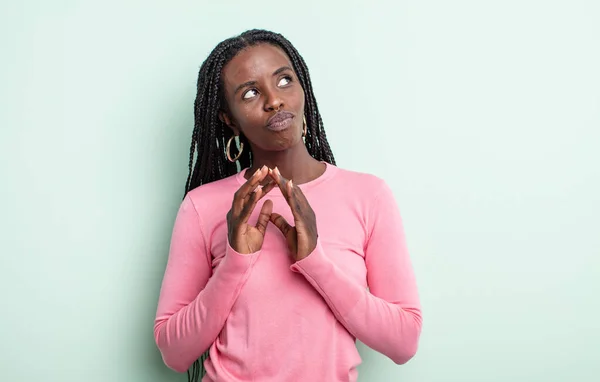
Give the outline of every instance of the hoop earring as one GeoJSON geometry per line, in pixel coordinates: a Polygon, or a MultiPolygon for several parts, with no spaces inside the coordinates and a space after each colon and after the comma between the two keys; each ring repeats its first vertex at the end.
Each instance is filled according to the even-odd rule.
{"type": "Polygon", "coordinates": [[[306,137],[307,133],[307,124],[305,116],[303,116],[303,132],[302,137],[306,137]]]}
{"type": "Polygon", "coordinates": [[[233,163],[237,161],[240,157],[243,151],[244,146],[243,142],[240,142],[240,146],[238,154],[233,158],[231,157],[230,150],[231,143],[232,141],[235,137],[235,135],[228,140],[226,147],[226,155],[228,160],[233,163]]]}

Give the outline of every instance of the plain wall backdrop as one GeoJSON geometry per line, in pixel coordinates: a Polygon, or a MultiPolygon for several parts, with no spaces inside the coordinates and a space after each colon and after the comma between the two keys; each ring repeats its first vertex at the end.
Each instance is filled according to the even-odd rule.
{"type": "Polygon", "coordinates": [[[0,153],[1,157],[0,264],[0,381],[162,382],[187,380],[164,366],[153,340],[153,318],[167,255],[173,221],[185,188],[198,68],[219,41],[253,27],[271,29],[287,36],[307,60],[328,136],[340,167],[380,175],[392,186],[402,212],[423,306],[424,324],[419,354],[403,367],[361,345],[360,381],[443,382],[592,382],[600,379],[600,28],[600,1],[545,1],[305,1],[292,3],[224,1],[28,1],[2,1],[0,11],[0,153]]]}

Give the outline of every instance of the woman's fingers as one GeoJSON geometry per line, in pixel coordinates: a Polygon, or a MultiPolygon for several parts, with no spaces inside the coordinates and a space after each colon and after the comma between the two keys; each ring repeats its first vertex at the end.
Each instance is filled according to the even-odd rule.
{"type": "Polygon", "coordinates": [[[292,180],[285,179],[280,173],[277,167],[269,172],[270,177],[276,182],[280,189],[293,214],[295,222],[299,222],[304,211],[310,209],[310,207],[307,200],[299,187],[294,185],[292,180]]]}
{"type": "Polygon", "coordinates": [[[282,176],[277,167],[273,168],[275,169],[271,169],[270,168],[269,173],[271,177],[276,183],[277,185],[280,189],[283,195],[287,198],[286,189],[285,184],[286,186],[286,179],[282,176]]]}
{"type": "Polygon", "coordinates": [[[277,213],[272,213],[270,217],[270,221],[281,231],[286,238],[290,232],[290,231],[293,227],[286,221],[284,217],[277,213]]]}
{"type": "Polygon", "coordinates": [[[277,185],[274,181],[270,180],[269,181],[266,185],[262,186],[263,192],[263,196],[270,192],[273,188],[274,189],[277,185]]]}
{"type": "Polygon", "coordinates": [[[244,207],[245,201],[248,195],[249,197],[251,192],[255,191],[257,187],[264,179],[269,173],[267,167],[263,166],[258,170],[238,189],[234,195],[233,205],[239,213],[244,207]]]}
{"type": "Polygon", "coordinates": [[[282,193],[287,202],[291,205],[291,199],[293,195],[292,191],[294,186],[291,180],[288,180],[282,176],[277,167],[274,169],[269,171],[271,178],[276,182],[282,193]]]}
{"type": "Polygon", "coordinates": [[[258,186],[256,190],[248,195],[244,202],[245,203],[239,215],[242,223],[247,223],[259,200],[263,198],[267,194],[275,187],[275,184],[271,184],[274,182],[272,182],[264,186],[258,186]]]}
{"type": "Polygon", "coordinates": [[[273,204],[271,200],[266,200],[263,205],[260,212],[256,227],[260,233],[264,236],[267,228],[267,226],[271,217],[272,213],[273,204]]]}
{"type": "Polygon", "coordinates": [[[242,223],[247,223],[257,203],[261,199],[269,192],[274,188],[274,185],[269,184],[263,187],[258,187],[255,191],[251,193],[245,201],[241,211],[239,214],[242,223]]]}
{"type": "Polygon", "coordinates": [[[245,203],[242,208],[238,216],[242,224],[247,223],[252,212],[254,208],[262,194],[262,187],[251,194],[249,198],[245,203]]]}
{"type": "Polygon", "coordinates": [[[297,254],[298,248],[298,244],[296,228],[292,226],[280,215],[276,213],[272,213],[270,219],[270,220],[282,233],[286,239],[290,253],[295,260],[297,254]]]}
{"type": "MultiPolygon", "coordinates": [[[[294,208],[296,208],[296,212],[298,212],[298,201],[295,194],[294,190],[295,190],[292,180],[289,180],[286,185],[289,201],[290,207],[291,207],[293,212],[294,212],[294,208]]],[[[297,186],[296,189],[300,189],[297,186]]]]}
{"type": "Polygon", "coordinates": [[[275,187],[277,186],[273,180],[268,178],[268,182],[264,185],[258,184],[253,191],[253,192],[248,193],[244,199],[244,205],[248,202],[253,193],[257,192],[257,191],[262,189],[262,191],[260,197],[256,200],[259,200],[267,194],[275,187]]]}
{"type": "Polygon", "coordinates": [[[299,213],[303,211],[305,212],[313,209],[312,208],[308,200],[303,192],[300,187],[296,186],[292,184],[290,188],[291,198],[293,202],[293,207],[299,213]]]}

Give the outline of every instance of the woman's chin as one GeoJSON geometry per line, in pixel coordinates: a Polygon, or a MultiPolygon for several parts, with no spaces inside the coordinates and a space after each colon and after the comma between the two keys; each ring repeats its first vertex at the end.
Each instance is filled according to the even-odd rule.
{"type": "Polygon", "coordinates": [[[269,140],[268,144],[264,145],[268,142],[263,142],[263,144],[259,145],[264,151],[272,151],[279,152],[288,150],[296,148],[299,144],[304,145],[302,137],[292,133],[290,128],[290,132],[285,134],[281,134],[281,133],[269,140]]]}

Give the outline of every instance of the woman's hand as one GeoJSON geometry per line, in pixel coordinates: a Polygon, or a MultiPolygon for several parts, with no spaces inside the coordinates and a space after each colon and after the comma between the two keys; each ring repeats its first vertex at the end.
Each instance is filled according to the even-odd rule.
{"type": "Polygon", "coordinates": [[[237,252],[241,254],[248,254],[256,252],[261,249],[263,243],[267,225],[270,219],[273,205],[270,200],[266,200],[262,207],[256,226],[249,225],[248,221],[258,201],[276,186],[275,182],[271,181],[263,187],[259,184],[269,175],[269,169],[264,166],[255,172],[251,178],[238,189],[234,196],[232,206],[227,215],[228,237],[230,246],[237,252]]]}
{"type": "Polygon", "coordinates": [[[278,169],[273,170],[269,169],[269,174],[280,189],[292,211],[295,226],[291,226],[282,216],[276,213],[272,213],[270,217],[270,221],[281,230],[287,241],[288,246],[295,261],[302,260],[316,249],[318,234],[315,213],[301,190],[298,186],[294,186],[292,181],[282,177],[278,169]]]}

